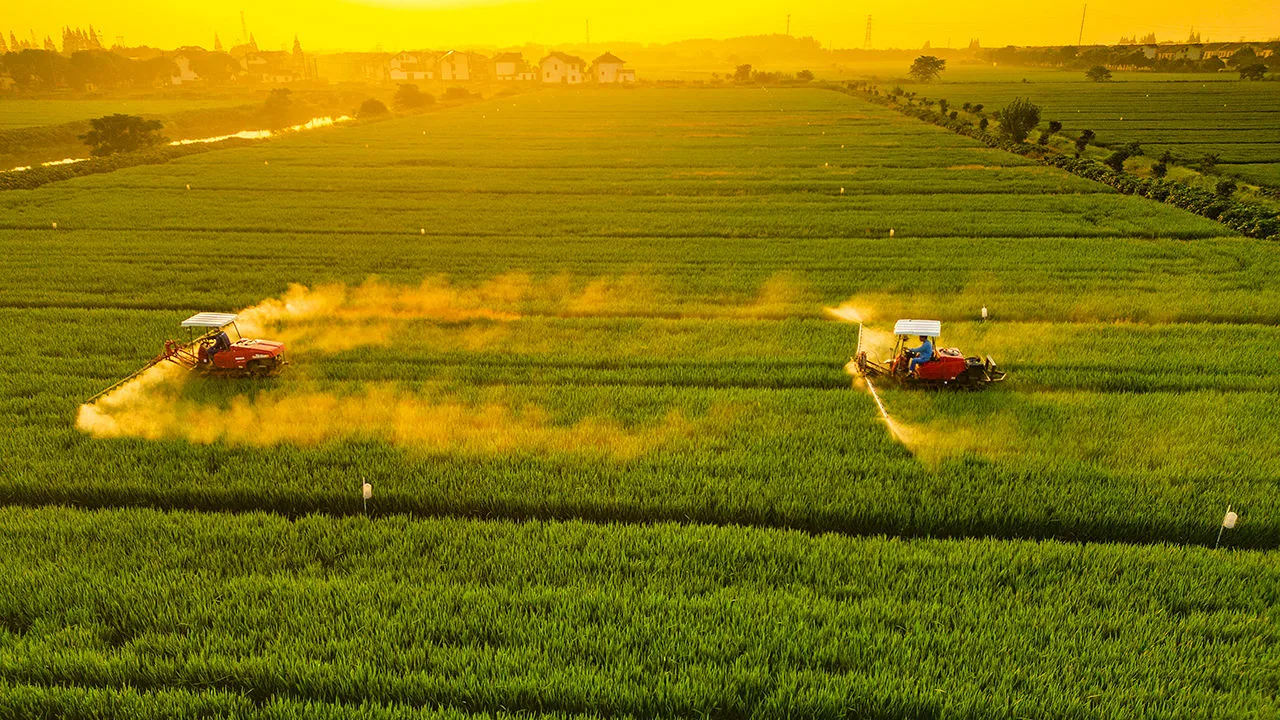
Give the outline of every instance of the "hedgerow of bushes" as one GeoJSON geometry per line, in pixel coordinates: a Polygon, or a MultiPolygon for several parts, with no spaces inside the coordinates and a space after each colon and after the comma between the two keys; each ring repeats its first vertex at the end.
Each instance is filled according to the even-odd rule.
{"type": "Polygon", "coordinates": [[[77,177],[142,165],[164,163],[177,158],[251,143],[252,141],[233,138],[216,143],[202,143],[174,146],[167,145],[130,153],[122,153],[94,158],[71,164],[34,167],[25,171],[0,173],[0,191],[23,189],[33,189],[49,183],[67,180],[77,177]]]}

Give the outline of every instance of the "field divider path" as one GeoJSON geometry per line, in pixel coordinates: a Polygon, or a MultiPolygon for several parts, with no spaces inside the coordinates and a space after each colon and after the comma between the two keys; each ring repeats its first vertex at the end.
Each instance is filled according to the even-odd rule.
{"type": "MultiPolygon", "coordinates": [[[[618,505],[613,507],[564,505],[552,508],[536,502],[495,499],[435,504],[407,498],[390,498],[380,489],[371,510],[363,510],[357,497],[280,495],[247,497],[235,491],[204,490],[197,496],[171,494],[144,488],[97,489],[90,491],[67,489],[16,492],[12,487],[0,489],[0,507],[37,509],[64,508],[101,511],[147,509],[159,511],[236,516],[266,514],[293,521],[319,516],[337,519],[367,517],[376,521],[412,521],[430,519],[525,522],[577,522],[606,527],[648,527],[661,522],[685,527],[744,528],[797,532],[807,536],[915,540],[1054,542],[1085,547],[1108,546],[1214,548],[1217,527],[1206,521],[1203,531],[1192,538],[1181,525],[1155,526],[1148,520],[1120,523],[1109,521],[1107,527],[1090,532],[1063,532],[1062,523],[1001,518],[982,523],[933,524],[916,528],[904,526],[901,515],[865,511],[854,526],[843,513],[790,519],[768,511],[752,514],[726,510],[618,505]]],[[[1265,538],[1258,544],[1238,536],[1230,538],[1231,547],[1247,550],[1274,550],[1274,542],[1265,538]]],[[[1280,526],[1255,528],[1254,534],[1280,535],[1280,526]]]]}

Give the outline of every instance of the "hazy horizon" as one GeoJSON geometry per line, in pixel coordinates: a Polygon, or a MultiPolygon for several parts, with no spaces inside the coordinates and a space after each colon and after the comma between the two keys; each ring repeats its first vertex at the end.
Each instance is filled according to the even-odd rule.
{"type": "MultiPolygon", "coordinates": [[[[242,41],[240,10],[244,8],[248,30],[262,48],[290,47],[296,34],[311,51],[384,51],[435,46],[503,47],[530,44],[577,44],[590,43],[660,43],[786,33],[813,37],[825,48],[863,48],[868,14],[872,16],[872,49],[914,49],[928,42],[935,48],[964,48],[975,38],[984,46],[1075,44],[1080,35],[1083,3],[1049,6],[1029,18],[1022,5],[1004,0],[985,6],[978,15],[973,8],[929,0],[908,7],[880,1],[837,6],[831,2],[745,0],[730,12],[704,7],[695,9],[667,0],[659,0],[640,10],[635,6],[602,7],[577,0],[476,1],[318,0],[303,11],[293,4],[272,0],[252,6],[221,1],[178,7],[154,0],[140,0],[124,10],[80,0],[13,7],[0,30],[22,38],[51,36],[60,45],[62,27],[95,27],[107,46],[122,37],[125,45],[212,47],[214,32],[228,48],[242,41]]],[[[1088,7],[1083,30],[1084,44],[1115,44],[1121,37],[1154,33],[1160,41],[1184,41],[1194,29],[1204,42],[1259,41],[1280,37],[1280,4],[1255,0],[1212,9],[1183,0],[1140,1],[1088,7]]]]}

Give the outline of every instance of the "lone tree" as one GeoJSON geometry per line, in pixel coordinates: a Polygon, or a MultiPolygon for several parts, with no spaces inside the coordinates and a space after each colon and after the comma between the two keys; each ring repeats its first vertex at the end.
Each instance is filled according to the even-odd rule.
{"type": "Polygon", "coordinates": [[[1121,174],[1124,170],[1124,163],[1131,157],[1129,153],[1126,149],[1122,148],[1116,150],[1109,156],[1102,161],[1115,172],[1121,174]]]}
{"type": "Polygon", "coordinates": [[[1087,70],[1085,74],[1088,79],[1097,82],[1105,82],[1112,80],[1112,74],[1110,70],[1104,66],[1100,65],[1095,65],[1087,70]]]}
{"type": "Polygon", "coordinates": [[[288,88],[274,88],[269,91],[268,96],[263,105],[263,118],[272,127],[281,127],[289,124],[294,114],[294,105],[291,97],[292,93],[288,88]]]}
{"type": "Polygon", "coordinates": [[[1102,162],[1107,165],[1116,172],[1120,173],[1124,171],[1124,164],[1129,158],[1143,156],[1144,152],[1138,142],[1130,142],[1115,151],[1102,162]]]}
{"type": "Polygon", "coordinates": [[[945,70],[946,60],[932,56],[921,56],[916,58],[911,67],[908,74],[912,79],[921,82],[929,82],[938,78],[943,70],[945,70]]]}
{"type": "Polygon", "coordinates": [[[364,118],[380,116],[388,113],[388,110],[384,103],[374,98],[368,98],[360,106],[357,112],[357,117],[364,118]]]}
{"type": "Polygon", "coordinates": [[[733,81],[740,83],[745,83],[750,81],[752,72],[752,64],[743,64],[737,66],[733,75],[733,81]]]}
{"type": "Polygon", "coordinates": [[[1260,63],[1256,63],[1243,66],[1239,68],[1239,75],[1242,80],[1249,80],[1258,81],[1263,80],[1268,70],[1267,65],[1260,63]]]}
{"type": "Polygon", "coordinates": [[[1087,129],[1082,131],[1080,135],[1075,142],[1075,148],[1077,156],[1078,156],[1084,153],[1088,146],[1096,137],[1096,133],[1091,130],[1087,129]]]}
{"type": "Polygon", "coordinates": [[[394,103],[397,108],[410,110],[422,108],[431,105],[434,101],[434,97],[421,91],[419,87],[415,84],[406,83],[399,86],[394,99],[394,103]]]}
{"type": "Polygon", "coordinates": [[[1018,97],[993,115],[1000,124],[1002,134],[1019,143],[1024,142],[1030,133],[1040,123],[1041,109],[1027,99],[1018,97]]]}
{"type": "Polygon", "coordinates": [[[105,156],[123,152],[131,152],[157,145],[168,140],[159,133],[163,126],[159,120],[147,120],[137,116],[122,114],[115,114],[90,120],[91,130],[78,138],[90,147],[92,157],[105,156]]]}

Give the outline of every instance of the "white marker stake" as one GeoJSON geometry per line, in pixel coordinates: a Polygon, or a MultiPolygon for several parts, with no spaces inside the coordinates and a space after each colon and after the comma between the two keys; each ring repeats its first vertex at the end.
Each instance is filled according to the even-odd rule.
{"type": "Polygon", "coordinates": [[[1215,545],[1216,550],[1219,546],[1224,529],[1234,529],[1238,520],[1238,514],[1231,510],[1230,504],[1221,524],[1215,545]]]}
{"type": "Polygon", "coordinates": [[[372,485],[366,481],[362,485],[362,494],[364,510],[365,514],[367,514],[367,505],[368,501],[372,496],[372,485]]]}
{"type": "Polygon", "coordinates": [[[984,321],[988,319],[988,308],[984,305],[981,309],[981,317],[984,321]]]}

